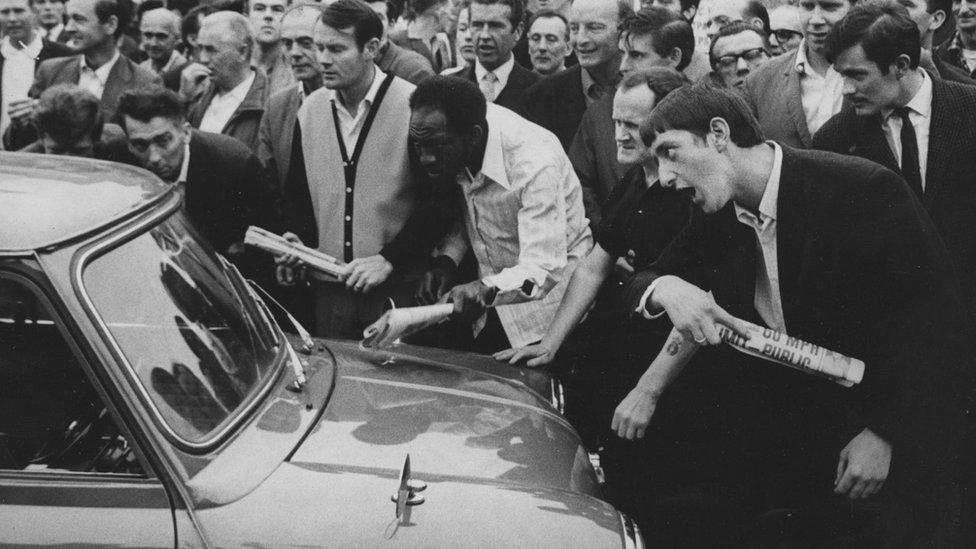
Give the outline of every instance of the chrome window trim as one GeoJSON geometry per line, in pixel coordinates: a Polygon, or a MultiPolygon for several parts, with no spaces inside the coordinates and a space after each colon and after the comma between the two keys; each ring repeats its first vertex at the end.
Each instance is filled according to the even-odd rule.
{"type": "Polygon", "coordinates": [[[638,526],[635,521],[626,515],[617,511],[621,522],[623,541],[623,545],[625,549],[646,549],[638,526]]]}
{"type": "MultiPolygon", "coordinates": [[[[72,260],[72,283],[82,305],[105,342],[109,345],[116,359],[124,366],[123,371],[126,377],[135,388],[154,420],[165,436],[178,445],[193,452],[202,453],[219,444],[230,432],[238,427],[266,398],[284,371],[284,363],[289,360],[287,351],[280,353],[279,364],[276,372],[269,376],[264,384],[246,406],[239,410],[234,419],[202,441],[189,441],[175,432],[165,419],[141,381],[91,299],[83,282],[83,272],[91,261],[130,240],[140,236],[179,210],[180,202],[175,201],[157,212],[120,230],[115,234],[85,250],[72,260]]],[[[288,346],[287,340],[278,330],[282,345],[288,346]]]]}

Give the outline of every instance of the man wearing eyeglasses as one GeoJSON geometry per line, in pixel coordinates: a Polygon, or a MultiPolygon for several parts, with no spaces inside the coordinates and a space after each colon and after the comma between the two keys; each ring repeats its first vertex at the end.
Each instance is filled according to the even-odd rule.
{"type": "Polygon", "coordinates": [[[796,50],[799,46],[803,38],[803,28],[800,22],[799,11],[796,6],[785,4],[769,10],[770,28],[770,50],[773,56],[777,56],[796,50]]]}
{"type": "Polygon", "coordinates": [[[770,59],[765,39],[755,27],[743,22],[736,22],[725,26],[713,37],[710,46],[709,56],[713,72],[711,76],[712,81],[727,88],[738,88],[742,86],[746,76],[770,59]]]}

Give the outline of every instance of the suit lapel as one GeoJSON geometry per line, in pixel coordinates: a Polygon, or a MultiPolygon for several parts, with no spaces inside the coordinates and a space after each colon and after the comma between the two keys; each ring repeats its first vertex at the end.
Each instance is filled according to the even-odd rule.
{"type": "MultiPolygon", "coordinates": [[[[805,185],[804,174],[795,150],[784,146],[777,210],[776,230],[778,271],[784,319],[796,319],[797,306],[795,298],[801,293],[798,291],[804,245],[805,226],[804,189],[805,185]]],[[[791,324],[787,320],[787,328],[791,324]]]]}
{"type": "Polygon", "coordinates": [[[121,55],[115,63],[108,75],[102,95],[101,100],[101,105],[104,112],[114,114],[118,99],[122,92],[129,87],[130,80],[132,79],[132,72],[125,57],[121,55]]]}
{"type": "Polygon", "coordinates": [[[967,139],[956,130],[958,126],[953,123],[954,109],[948,94],[947,86],[941,81],[933,80],[933,97],[929,133],[927,162],[923,205],[930,211],[937,194],[942,191],[942,187],[949,177],[948,171],[951,166],[960,159],[969,157],[973,152],[966,150],[967,139]]]}
{"type": "Polygon", "coordinates": [[[812,137],[808,128],[802,104],[802,94],[800,84],[800,74],[795,68],[795,55],[792,61],[785,67],[784,78],[784,93],[788,109],[789,115],[795,127],[801,143],[806,147],[812,146],[812,137]]]}
{"type": "Polygon", "coordinates": [[[880,113],[866,117],[856,117],[859,137],[853,153],[861,157],[874,161],[900,174],[899,164],[887,140],[882,126],[883,122],[880,113]]]}
{"type": "Polygon", "coordinates": [[[55,74],[52,80],[51,84],[58,84],[66,83],[78,85],[80,78],[81,65],[83,58],[80,54],[75,56],[69,57],[62,70],[55,74]]]}

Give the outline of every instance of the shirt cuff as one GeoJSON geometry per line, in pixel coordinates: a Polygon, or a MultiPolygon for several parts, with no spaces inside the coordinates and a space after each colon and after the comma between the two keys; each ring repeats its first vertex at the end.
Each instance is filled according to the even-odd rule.
{"type": "Polygon", "coordinates": [[[659,282],[661,278],[657,278],[651,283],[642,295],[638,303],[638,307],[634,311],[635,313],[640,314],[646,319],[650,320],[659,318],[667,312],[663,309],[659,312],[653,314],[647,310],[648,300],[659,282]]]}

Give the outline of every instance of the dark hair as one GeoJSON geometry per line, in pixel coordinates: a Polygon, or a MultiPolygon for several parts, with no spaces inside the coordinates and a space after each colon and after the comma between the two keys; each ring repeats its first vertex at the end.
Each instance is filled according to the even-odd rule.
{"type": "Polygon", "coordinates": [[[551,10],[542,10],[531,17],[524,31],[528,33],[536,21],[543,18],[556,18],[562,21],[566,30],[565,33],[565,37],[568,42],[569,38],[569,23],[566,17],[561,13],[551,10]]]}
{"type": "Polygon", "coordinates": [[[195,0],[166,0],[165,5],[166,8],[178,13],[181,17],[189,12],[189,11],[198,4],[195,0]]]}
{"type": "Polygon", "coordinates": [[[690,63],[695,47],[694,33],[691,27],[683,18],[660,6],[649,6],[634,13],[622,21],[619,27],[624,40],[629,40],[635,36],[651,35],[652,47],[659,56],[665,57],[669,55],[673,49],[678,48],[681,52],[681,60],[676,68],[681,71],[690,63]]]}
{"type": "Polygon", "coordinates": [[[720,28],[719,30],[712,38],[709,45],[709,61],[714,70],[717,60],[714,55],[714,50],[716,42],[721,38],[735,35],[746,32],[752,32],[758,35],[761,39],[763,46],[767,51],[767,56],[769,48],[767,36],[754,26],[743,21],[734,21],[720,28]]]}
{"type": "Polygon", "coordinates": [[[926,9],[927,13],[931,14],[937,11],[943,11],[947,17],[952,14],[952,8],[953,0],[926,0],[926,9]]]}
{"type": "Polygon", "coordinates": [[[757,18],[761,20],[762,26],[761,32],[768,36],[770,32],[770,20],[767,8],[762,3],[760,0],[749,0],[746,5],[743,15],[749,18],[757,18]]]}
{"type": "MultiPolygon", "coordinates": [[[[621,80],[617,88],[623,92],[643,85],[648,87],[655,95],[656,104],[673,91],[683,86],[691,85],[686,75],[670,67],[652,67],[647,69],[630,73],[621,80]]],[[[647,107],[652,109],[654,104],[647,107]]]]}
{"type": "Polygon", "coordinates": [[[381,39],[383,32],[383,24],[379,16],[365,3],[361,0],[338,0],[324,9],[320,18],[321,23],[334,29],[340,30],[352,28],[354,37],[357,47],[361,50],[367,42],[373,39],[381,39]]]}
{"type": "Polygon", "coordinates": [[[200,23],[202,18],[217,11],[211,6],[207,5],[198,5],[187,12],[182,18],[180,27],[182,40],[187,47],[191,46],[187,38],[189,35],[198,36],[200,29],[200,23]]]}
{"type": "Polygon", "coordinates": [[[143,15],[148,11],[161,8],[167,8],[165,0],[145,0],[139,4],[136,10],[137,20],[141,23],[143,15]]]}
{"type": "Polygon", "coordinates": [[[904,7],[892,1],[871,1],[857,4],[835,25],[827,36],[826,47],[826,57],[832,64],[840,53],[859,44],[863,47],[867,58],[875,63],[883,74],[887,74],[890,66],[900,55],[908,55],[910,68],[918,68],[921,50],[921,40],[919,30],[904,7]]]}
{"type": "Polygon", "coordinates": [[[103,122],[99,99],[90,92],[72,84],[59,84],[46,89],[40,96],[32,118],[39,137],[48,136],[60,143],[73,143],[88,136],[97,141],[101,136],[103,122]]]}
{"type": "Polygon", "coordinates": [[[487,108],[485,98],[476,84],[468,80],[451,76],[433,76],[420,83],[411,95],[409,106],[413,110],[424,108],[436,109],[444,113],[449,127],[455,132],[462,135],[469,133],[476,125],[485,122],[487,108]]]}
{"type": "Polygon", "coordinates": [[[687,11],[692,8],[698,9],[701,0],[680,0],[679,2],[681,7],[681,11],[683,12],[687,11]]]}
{"type": "Polygon", "coordinates": [[[365,0],[367,4],[384,3],[386,7],[387,21],[389,24],[393,24],[400,16],[400,9],[396,3],[391,0],[365,0]]]}
{"type": "Polygon", "coordinates": [[[124,0],[99,0],[95,3],[94,10],[95,14],[99,22],[103,24],[112,16],[115,16],[117,20],[117,27],[113,35],[114,39],[120,37],[130,23],[132,11],[131,10],[131,2],[124,0]]]}
{"type": "Polygon", "coordinates": [[[472,0],[472,6],[475,4],[488,5],[499,5],[508,6],[510,9],[510,14],[509,21],[514,31],[524,20],[524,0],[472,0]]]}
{"type": "Polygon", "coordinates": [[[408,20],[412,20],[422,13],[437,5],[446,3],[449,0],[407,0],[405,4],[404,11],[408,20]]]}
{"type": "Polygon", "coordinates": [[[163,86],[154,84],[123,92],[119,97],[117,111],[119,120],[124,121],[124,117],[129,117],[141,122],[147,122],[153,118],[160,117],[176,119],[184,122],[186,113],[186,104],[179,94],[163,86]]]}
{"type": "Polygon", "coordinates": [[[641,128],[641,137],[645,144],[651,146],[657,134],[670,130],[686,130],[702,139],[709,133],[710,123],[713,118],[721,118],[729,124],[731,141],[740,147],[750,147],[763,143],[764,137],[757,120],[746,102],[741,95],[733,91],[724,89],[707,82],[700,82],[691,86],[685,86],[675,90],[664,99],[658,102],[649,119],[641,128]]]}

